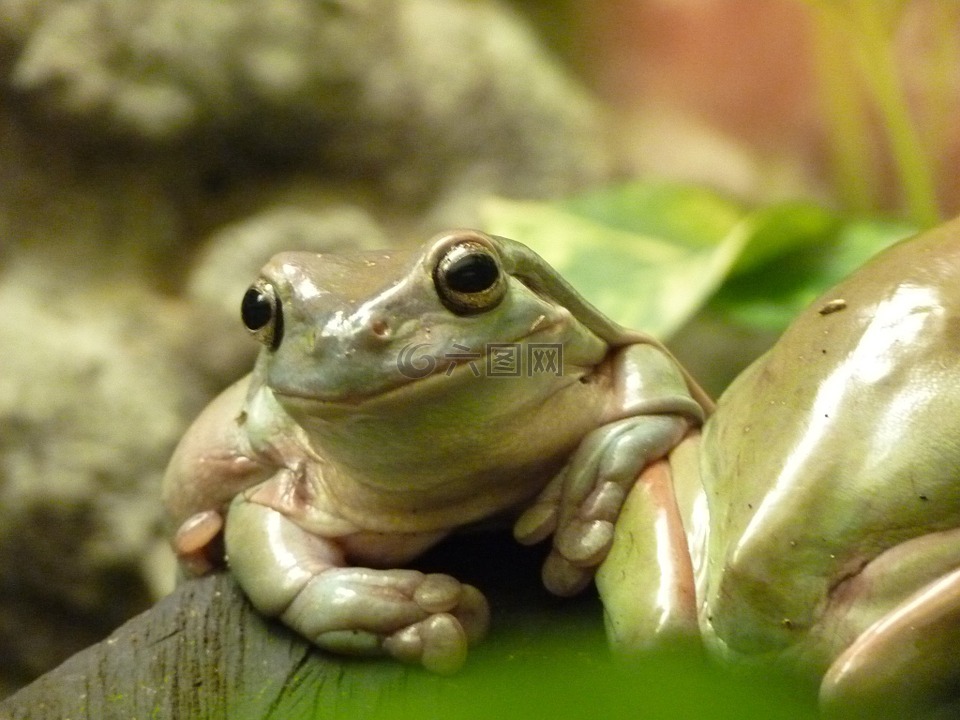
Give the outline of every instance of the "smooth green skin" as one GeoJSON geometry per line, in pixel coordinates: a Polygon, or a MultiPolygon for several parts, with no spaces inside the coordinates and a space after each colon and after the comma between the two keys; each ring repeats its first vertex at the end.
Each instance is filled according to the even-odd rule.
{"type": "Polygon", "coordinates": [[[488,621],[487,603],[479,591],[448,576],[398,569],[454,530],[490,519],[515,519],[514,536],[524,544],[554,538],[542,579],[557,595],[573,594],[587,585],[611,545],[614,523],[627,491],[645,465],[667,454],[704,416],[710,402],[662,347],[651,338],[617,327],[584,301],[533,252],[518,243],[472,231],[457,231],[436,237],[417,250],[335,256],[294,253],[279,254],[263,268],[257,287],[269,289],[282,303],[283,340],[274,346],[268,334],[253,372],[214,401],[188,431],[172,459],[164,484],[165,503],[179,530],[174,544],[181,558],[196,571],[208,569],[223,528],[229,566],[252,601],[264,613],[274,615],[322,647],[348,653],[384,653],[438,672],[453,672],[464,662],[468,645],[484,636],[488,621]],[[434,274],[452,248],[466,242],[481,246],[495,260],[505,287],[500,302],[475,313],[459,314],[442,301],[434,274]],[[524,355],[535,342],[563,345],[561,373],[523,371],[520,377],[487,377],[483,366],[491,343],[516,344],[524,355]],[[450,364],[450,352],[475,356],[476,374],[468,361],[450,364]],[[406,374],[397,363],[413,347],[417,350],[406,374]],[[434,369],[412,379],[410,368],[434,369]]]}
{"type": "Polygon", "coordinates": [[[958,700],[960,629],[960,220],[894,246],[818,300],[794,322],[775,347],[746,370],[723,395],[699,438],[688,439],[669,459],[651,466],[631,493],[622,512],[613,548],[597,577],[614,645],[629,653],[677,637],[700,637],[710,653],[730,663],[776,664],[803,669],[819,679],[822,707],[842,715],[852,709],[871,717],[954,716],[958,700]]]}

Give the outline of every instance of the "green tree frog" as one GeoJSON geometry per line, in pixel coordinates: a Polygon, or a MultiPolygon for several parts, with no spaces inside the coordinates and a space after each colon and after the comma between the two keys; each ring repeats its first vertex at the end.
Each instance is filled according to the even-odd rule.
{"type": "Polygon", "coordinates": [[[353,654],[385,654],[444,673],[461,667],[469,645],[484,636],[490,612],[480,591],[447,575],[424,574],[402,566],[452,532],[490,518],[514,519],[514,537],[528,545],[552,537],[552,548],[543,567],[543,582],[552,592],[568,596],[588,585],[610,547],[621,503],[643,468],[665,456],[702,422],[711,402],[660,344],[648,336],[620,328],[591,307],[538,256],[519,243],[469,230],[444,233],[415,250],[335,255],[289,252],[273,257],[241,301],[243,324],[264,345],[252,373],[216,398],[191,427],[174,453],[164,481],[164,501],[177,528],[174,547],[186,564],[201,573],[214,561],[222,538],[228,564],[255,607],[276,617],[324,649],[353,654]]]}
{"type": "Polygon", "coordinates": [[[633,652],[675,637],[699,636],[712,655],[733,663],[776,663],[805,669],[818,679],[823,707],[841,712],[856,705],[870,717],[920,717],[925,708],[941,712],[952,700],[954,718],[960,698],[960,360],[960,224],[958,220],[892,247],[817,301],[794,322],[777,344],[730,385],[700,434],[690,435],[666,459],[649,464],[625,502],[612,548],[597,577],[614,646],[633,652]]]}

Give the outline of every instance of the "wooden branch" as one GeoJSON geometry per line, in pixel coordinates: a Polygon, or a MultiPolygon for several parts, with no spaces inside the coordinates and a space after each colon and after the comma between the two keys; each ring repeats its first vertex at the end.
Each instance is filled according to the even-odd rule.
{"type": "Polygon", "coordinates": [[[243,699],[252,711],[262,711],[259,716],[268,717],[270,707],[276,705],[284,694],[284,685],[310,654],[310,648],[291,634],[279,632],[252,610],[228,574],[218,574],[186,583],[147,612],[129,621],[104,641],[85,650],[0,704],[0,716],[8,712],[11,718],[98,720],[105,718],[225,718],[227,710],[250,685],[260,691],[243,699]]]}
{"type": "Polygon", "coordinates": [[[812,697],[801,698],[794,687],[765,679],[760,685],[718,673],[689,652],[657,655],[624,665],[612,662],[604,639],[601,608],[595,594],[575,599],[551,598],[539,584],[540,550],[521,549],[509,539],[494,542],[452,541],[417,566],[427,571],[447,571],[485,590],[494,611],[492,636],[472,651],[465,670],[454,677],[441,677],[386,659],[347,659],[322,652],[282,625],[258,615],[227,572],[190,581],[102,641],[85,650],[0,703],[0,720],[466,720],[550,718],[736,717],[741,718],[813,718],[812,697]]]}
{"type": "MultiPolygon", "coordinates": [[[[206,720],[279,718],[374,717],[424,717],[421,712],[436,713],[440,695],[456,689],[442,701],[457,706],[466,691],[460,675],[454,679],[433,676],[418,668],[383,659],[348,659],[324,653],[277,622],[264,618],[253,609],[229,573],[220,573],[184,583],[149,610],[127,622],[105,640],[81,652],[0,703],[0,720],[92,720],[171,719],[206,720]]],[[[575,617],[586,618],[592,635],[602,637],[599,606],[595,598],[572,602],[550,598],[539,585],[540,553],[526,554],[509,540],[477,545],[469,541],[450,544],[427,560],[427,570],[451,571],[492,591],[497,621],[511,638],[507,651],[502,643],[492,653],[483,645],[475,652],[488,655],[487,666],[501,662],[503,651],[519,657],[544,657],[540,638],[571,612],[552,614],[551,608],[572,608],[575,617]]]]}

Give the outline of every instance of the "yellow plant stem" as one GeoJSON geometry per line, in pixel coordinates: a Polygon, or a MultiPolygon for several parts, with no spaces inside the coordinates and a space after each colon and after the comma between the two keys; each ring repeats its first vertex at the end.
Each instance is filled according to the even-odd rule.
{"type": "Polygon", "coordinates": [[[875,209],[879,195],[876,157],[865,140],[869,135],[870,129],[859,82],[850,72],[851,53],[847,36],[835,9],[817,4],[815,16],[815,53],[821,98],[830,132],[834,180],[842,202],[847,209],[860,213],[865,213],[875,209]]]}
{"type": "Polygon", "coordinates": [[[939,1],[930,3],[931,23],[933,30],[931,57],[929,72],[929,107],[930,127],[927,145],[928,153],[932,156],[947,146],[956,123],[958,98],[954,80],[957,69],[960,65],[960,3],[939,1]]]}
{"type": "Polygon", "coordinates": [[[913,123],[907,101],[897,73],[890,18],[884,14],[884,4],[873,0],[849,0],[849,6],[859,30],[858,36],[864,73],[881,112],[902,188],[910,219],[921,227],[936,225],[941,220],[937,200],[931,159],[926,156],[917,130],[913,123]]]}

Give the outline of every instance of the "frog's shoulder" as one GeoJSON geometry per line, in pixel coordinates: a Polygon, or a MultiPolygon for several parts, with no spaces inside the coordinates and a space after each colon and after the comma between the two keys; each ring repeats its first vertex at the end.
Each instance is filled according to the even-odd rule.
{"type": "Polygon", "coordinates": [[[245,406],[250,387],[250,375],[230,386],[211,402],[190,426],[174,452],[163,479],[163,501],[172,520],[178,524],[194,514],[207,510],[220,510],[239,492],[263,480],[275,471],[275,467],[251,451],[246,428],[247,413],[245,406]]]}
{"type": "MultiPolygon", "coordinates": [[[[884,528],[892,514],[919,529],[949,522],[960,509],[952,468],[960,461],[960,366],[955,362],[960,338],[960,222],[954,222],[891,247],[812,304],[792,325],[772,349],[741,374],[719,400],[718,411],[705,428],[704,443],[715,450],[703,457],[704,481],[717,498],[724,499],[716,514],[725,517],[733,537],[738,537],[759,510],[789,498],[789,510],[781,519],[795,523],[800,516],[815,518],[821,529],[829,519],[862,529],[868,521],[862,509],[869,503],[871,517],[884,528]]],[[[773,533],[772,513],[766,512],[766,522],[773,533]]]]}
{"type": "Polygon", "coordinates": [[[877,255],[857,271],[813,302],[790,326],[779,345],[801,346],[823,352],[822,348],[831,346],[838,351],[850,351],[863,342],[866,333],[883,329],[884,333],[912,333],[911,342],[901,342],[898,350],[899,356],[915,355],[931,346],[944,347],[956,338],[955,334],[947,336],[929,332],[946,323],[956,323],[960,317],[960,218],[953,222],[900,242],[877,255]],[[916,331],[920,322],[927,323],[923,337],[916,331]]]}
{"type": "Polygon", "coordinates": [[[854,401],[844,406],[863,420],[870,409],[890,401],[891,393],[948,384],[960,373],[954,361],[960,342],[960,219],[892,246],[808,306],[790,326],[774,347],[737,378],[721,399],[725,419],[747,424],[790,426],[800,433],[815,419],[801,420],[816,408],[817,397],[829,392],[835,397],[845,394],[854,401]]]}
{"type": "Polygon", "coordinates": [[[903,517],[905,506],[922,516],[921,527],[955,513],[958,503],[947,468],[960,457],[944,462],[944,454],[960,452],[955,439],[960,431],[960,366],[955,362],[960,338],[960,220],[892,246],[812,304],[788,329],[774,347],[742,373],[719,400],[718,411],[705,428],[704,443],[711,448],[737,448],[736,453],[715,451],[704,456],[704,482],[725,502],[718,515],[730,514],[731,532],[736,536],[768,497],[789,497],[794,518],[804,504],[810,517],[827,511],[840,518],[842,507],[860,513],[855,498],[869,503],[879,518],[888,510],[903,517]],[[939,497],[936,509],[915,507],[922,497],[939,497]],[[923,474],[925,489],[917,489],[904,480],[923,474]],[[904,433],[904,428],[924,428],[923,432],[904,433]]]}

